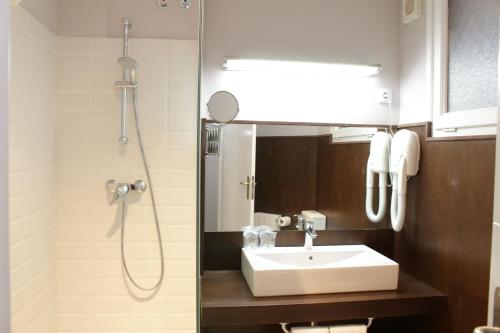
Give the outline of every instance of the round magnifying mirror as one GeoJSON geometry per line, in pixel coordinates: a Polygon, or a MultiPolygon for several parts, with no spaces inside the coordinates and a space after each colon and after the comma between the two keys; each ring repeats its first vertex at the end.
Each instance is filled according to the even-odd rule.
{"type": "Polygon", "coordinates": [[[239,105],[237,100],[235,96],[231,93],[227,91],[218,91],[210,97],[207,105],[208,107],[208,112],[212,120],[222,124],[230,122],[234,120],[239,112],[239,105]]]}

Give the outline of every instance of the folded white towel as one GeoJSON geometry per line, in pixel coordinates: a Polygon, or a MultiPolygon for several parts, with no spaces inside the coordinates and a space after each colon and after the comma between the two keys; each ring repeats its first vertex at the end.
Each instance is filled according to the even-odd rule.
{"type": "Polygon", "coordinates": [[[362,325],[350,325],[330,326],[329,328],[329,332],[332,333],[367,333],[367,327],[368,326],[360,324],[362,325]]]}

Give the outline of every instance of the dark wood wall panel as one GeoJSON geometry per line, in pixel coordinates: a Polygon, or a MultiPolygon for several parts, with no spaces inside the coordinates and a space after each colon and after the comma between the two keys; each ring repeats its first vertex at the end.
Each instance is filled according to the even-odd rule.
{"type": "MultiPolygon", "coordinates": [[[[206,232],[204,239],[204,270],[241,270],[241,264],[242,232],[206,232]]],[[[394,231],[390,230],[339,230],[337,231],[318,231],[318,236],[314,243],[316,245],[349,245],[364,244],[391,258],[392,258],[393,240],[394,231]]],[[[305,233],[296,231],[288,231],[286,232],[279,232],[277,238],[277,246],[304,246],[305,233]]]]}
{"type": "Polygon", "coordinates": [[[285,216],[292,216],[299,213],[303,210],[316,210],[317,168],[317,146],[319,137],[309,136],[301,136],[299,137],[258,137],[256,147],[256,179],[257,185],[256,189],[255,212],[261,212],[279,214],[285,216]]]}
{"type": "Polygon", "coordinates": [[[409,180],[405,227],[402,232],[396,234],[394,251],[396,260],[403,270],[447,294],[449,298],[449,312],[441,332],[460,333],[470,333],[475,326],[485,325],[487,318],[487,310],[494,186],[495,140],[434,141],[425,139],[426,126],[409,128],[420,133],[422,143],[420,169],[418,176],[409,180]]]}
{"type": "MultiPolygon", "coordinates": [[[[374,224],[367,219],[365,211],[366,181],[366,169],[370,145],[366,143],[340,144],[331,144],[329,137],[321,137],[318,149],[318,184],[317,209],[327,216],[328,229],[349,228],[389,228],[390,224],[388,216],[378,224],[374,224]]],[[[378,210],[378,189],[374,198],[374,207],[378,210]]]]}
{"type": "MultiPolygon", "coordinates": [[[[390,226],[388,217],[379,224],[373,224],[366,218],[365,209],[366,177],[366,166],[369,153],[369,143],[341,144],[331,144],[329,135],[316,137],[267,137],[257,138],[256,169],[256,175],[257,183],[255,207],[257,212],[267,212],[291,216],[298,213],[302,210],[318,210],[327,216],[327,229],[384,229],[390,226]]],[[[378,207],[377,190],[373,206],[378,207]]]]}

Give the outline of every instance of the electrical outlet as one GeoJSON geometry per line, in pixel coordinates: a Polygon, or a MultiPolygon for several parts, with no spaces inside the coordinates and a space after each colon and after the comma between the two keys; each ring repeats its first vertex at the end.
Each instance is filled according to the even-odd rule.
{"type": "Polygon", "coordinates": [[[379,104],[388,104],[393,102],[393,90],[391,89],[382,89],[382,88],[378,90],[378,92],[377,99],[379,104]]]}

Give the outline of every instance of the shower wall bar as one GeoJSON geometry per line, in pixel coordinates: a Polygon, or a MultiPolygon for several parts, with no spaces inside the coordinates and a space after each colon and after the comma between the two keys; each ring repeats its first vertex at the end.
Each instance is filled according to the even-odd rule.
{"type": "MultiPolygon", "coordinates": [[[[127,127],[127,119],[128,97],[128,87],[124,86],[121,87],[122,91],[122,98],[121,121],[121,132],[119,140],[121,144],[128,144],[127,127]]],[[[131,29],[131,22],[126,18],[122,20],[123,24],[124,31],[123,38],[123,57],[128,57],[128,37],[129,29],[131,29]]],[[[123,66],[123,71],[122,78],[124,82],[131,80],[127,76],[128,70],[123,66]]]]}

